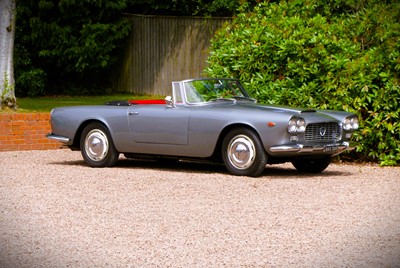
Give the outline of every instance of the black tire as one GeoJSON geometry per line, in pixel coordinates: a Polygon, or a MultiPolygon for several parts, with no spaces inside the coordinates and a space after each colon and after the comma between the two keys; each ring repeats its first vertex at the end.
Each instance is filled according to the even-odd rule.
{"type": "Polygon", "coordinates": [[[329,165],[331,162],[331,158],[329,157],[322,157],[324,158],[310,159],[297,159],[293,161],[292,162],[293,165],[298,171],[308,173],[314,173],[314,174],[323,172],[329,165]]]}
{"type": "Polygon", "coordinates": [[[246,176],[250,176],[254,177],[260,175],[264,171],[267,161],[267,156],[259,138],[255,132],[247,128],[236,128],[229,132],[224,139],[222,145],[222,156],[225,166],[229,172],[235,175],[246,176]]]}
{"type": "Polygon", "coordinates": [[[85,127],[82,133],[80,141],[80,148],[82,156],[85,161],[89,166],[94,167],[109,167],[114,165],[118,160],[119,154],[115,147],[110,134],[107,128],[103,124],[99,123],[91,123],[85,127]]]}

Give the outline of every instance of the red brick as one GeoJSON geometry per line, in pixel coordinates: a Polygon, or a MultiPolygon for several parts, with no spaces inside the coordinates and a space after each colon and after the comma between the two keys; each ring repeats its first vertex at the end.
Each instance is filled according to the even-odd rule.
{"type": "Polygon", "coordinates": [[[14,114],[11,116],[11,120],[14,121],[25,121],[26,119],[26,114],[21,113],[19,114],[14,114]]]}
{"type": "Polygon", "coordinates": [[[12,114],[0,114],[0,121],[10,121],[11,115],[12,114]]]}
{"type": "Polygon", "coordinates": [[[57,149],[61,147],[62,143],[50,140],[44,136],[51,131],[50,120],[50,113],[11,113],[9,114],[0,114],[0,151],[27,150],[57,149]]]}

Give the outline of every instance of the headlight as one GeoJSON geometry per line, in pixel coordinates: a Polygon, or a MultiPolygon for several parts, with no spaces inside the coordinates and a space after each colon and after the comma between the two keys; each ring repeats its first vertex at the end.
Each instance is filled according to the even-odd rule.
{"type": "Polygon", "coordinates": [[[303,118],[299,118],[296,123],[297,123],[297,131],[300,132],[305,132],[305,120],[303,118]]]}
{"type": "Polygon", "coordinates": [[[302,118],[293,117],[289,120],[288,125],[288,129],[287,131],[292,134],[293,133],[300,133],[305,132],[305,127],[306,123],[304,119],[302,118]]]}
{"type": "Polygon", "coordinates": [[[297,129],[296,119],[295,121],[295,119],[291,119],[289,122],[288,127],[288,132],[291,133],[295,133],[297,129]]]}
{"type": "Polygon", "coordinates": [[[347,118],[346,118],[343,123],[343,129],[347,131],[350,130],[351,130],[352,126],[351,125],[351,120],[347,118]]]}
{"type": "Polygon", "coordinates": [[[343,129],[347,131],[354,130],[358,129],[359,125],[359,122],[357,117],[348,117],[350,118],[345,118],[343,122],[343,129]]]}
{"type": "Polygon", "coordinates": [[[359,128],[359,122],[357,117],[353,117],[351,120],[352,127],[355,131],[356,130],[359,128]]]}
{"type": "Polygon", "coordinates": [[[291,133],[295,133],[297,129],[295,125],[290,125],[288,128],[288,132],[291,133]]]}

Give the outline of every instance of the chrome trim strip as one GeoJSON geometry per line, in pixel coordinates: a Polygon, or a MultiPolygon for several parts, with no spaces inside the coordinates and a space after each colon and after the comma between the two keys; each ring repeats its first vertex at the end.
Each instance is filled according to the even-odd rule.
{"type": "Polygon", "coordinates": [[[55,135],[51,133],[50,133],[46,135],[47,138],[61,142],[66,143],[67,143],[71,140],[68,138],[63,136],[55,135]]]}

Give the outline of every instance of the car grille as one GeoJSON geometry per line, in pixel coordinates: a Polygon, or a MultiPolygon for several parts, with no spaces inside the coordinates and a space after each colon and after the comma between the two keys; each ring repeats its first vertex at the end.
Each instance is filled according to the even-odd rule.
{"type": "Polygon", "coordinates": [[[310,142],[328,142],[337,141],[341,139],[342,134],[342,130],[340,124],[336,123],[316,123],[314,124],[308,124],[306,128],[305,135],[305,141],[310,142]]]}

